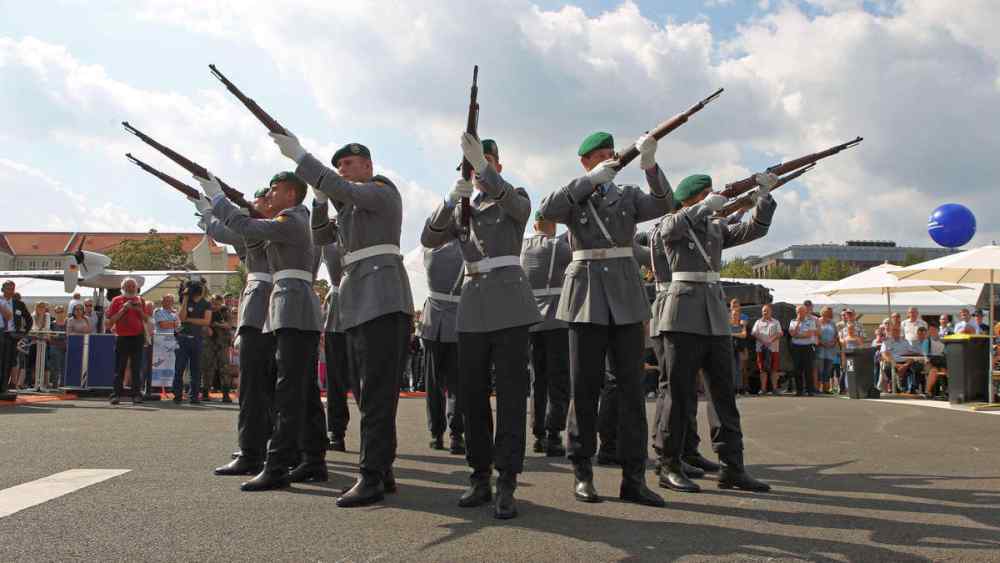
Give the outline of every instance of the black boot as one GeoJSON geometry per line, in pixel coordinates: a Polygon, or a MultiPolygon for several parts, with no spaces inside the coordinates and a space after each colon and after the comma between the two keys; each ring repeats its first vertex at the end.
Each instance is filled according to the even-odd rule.
{"type": "Polygon", "coordinates": [[[261,472],[264,464],[260,459],[252,459],[242,455],[237,457],[227,464],[214,469],[214,474],[218,476],[247,475],[255,475],[261,472]]]}
{"type": "Polygon", "coordinates": [[[241,484],[240,489],[248,492],[255,491],[262,491],[286,488],[290,485],[288,470],[281,464],[271,467],[265,466],[261,472],[251,479],[241,484]]]}
{"type": "Polygon", "coordinates": [[[464,439],[461,434],[455,434],[451,436],[450,443],[449,452],[454,455],[461,455],[466,453],[466,448],[464,439]]]}
{"type": "Polygon", "coordinates": [[[338,436],[334,435],[330,437],[327,449],[333,451],[346,452],[346,445],[345,441],[344,436],[338,436]]]}
{"type": "Polygon", "coordinates": [[[659,479],[659,486],[665,488],[679,492],[696,493],[701,491],[700,486],[690,480],[683,470],[682,463],[674,459],[664,459],[661,463],[661,469],[659,479]]]}
{"type": "Polygon", "coordinates": [[[546,441],[544,437],[536,436],[535,440],[533,444],[533,449],[532,447],[534,453],[545,453],[547,448],[546,441]]]}
{"type": "Polygon", "coordinates": [[[511,519],[517,516],[517,512],[514,499],[514,493],[517,484],[516,479],[516,473],[501,472],[497,480],[496,491],[496,496],[494,510],[494,517],[497,519],[511,519]]]}
{"type": "Polygon", "coordinates": [[[360,477],[354,485],[339,497],[336,501],[337,506],[343,508],[369,505],[379,501],[383,500],[385,490],[381,475],[363,472],[360,477]]]}
{"type": "Polygon", "coordinates": [[[442,435],[438,435],[433,437],[429,444],[429,448],[436,450],[445,450],[442,435]]]}
{"type": "Polygon", "coordinates": [[[473,507],[482,505],[488,503],[492,498],[490,479],[491,469],[474,471],[470,479],[470,485],[461,496],[458,503],[458,507],[473,507]]]}
{"type": "Polygon", "coordinates": [[[294,483],[307,482],[326,482],[329,478],[324,453],[308,453],[303,458],[299,465],[289,473],[289,480],[294,483]]]}
{"type": "Polygon", "coordinates": [[[746,472],[745,468],[741,465],[731,465],[727,464],[722,467],[719,475],[718,486],[721,489],[736,489],[754,492],[767,492],[771,490],[770,485],[755,479],[746,472]]]}
{"type": "Polygon", "coordinates": [[[396,493],[398,490],[396,482],[394,475],[393,469],[390,467],[383,475],[383,483],[384,489],[386,493],[396,493]]]}
{"type": "Polygon", "coordinates": [[[699,467],[693,466],[682,460],[681,463],[681,467],[685,475],[690,479],[699,479],[704,477],[706,473],[704,470],[699,467]]]}
{"type": "Polygon", "coordinates": [[[717,472],[721,469],[721,465],[710,460],[704,457],[699,453],[696,452],[695,454],[683,457],[683,461],[689,465],[702,469],[705,473],[712,473],[717,472]]]}
{"type": "Polygon", "coordinates": [[[545,453],[547,457],[564,457],[566,454],[566,450],[561,436],[559,432],[549,432],[546,441],[546,446],[545,453]]]}
{"type": "Polygon", "coordinates": [[[580,502],[595,503],[601,502],[601,499],[596,490],[593,484],[593,476],[592,465],[590,459],[573,459],[574,473],[574,498],[580,502]]]}
{"type": "Polygon", "coordinates": [[[643,505],[657,507],[664,507],[666,504],[663,498],[647,487],[645,483],[645,460],[623,463],[623,476],[620,488],[620,492],[619,499],[643,505]]]}

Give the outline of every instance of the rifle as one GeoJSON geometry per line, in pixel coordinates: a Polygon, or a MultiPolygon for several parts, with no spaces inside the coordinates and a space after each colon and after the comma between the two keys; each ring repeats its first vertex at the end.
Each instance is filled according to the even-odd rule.
{"type": "Polygon", "coordinates": [[[128,160],[135,164],[148,173],[158,178],[189,198],[198,199],[203,195],[196,189],[164,173],[136,158],[130,153],[124,154],[128,160]]]}
{"type": "MultiPolygon", "coordinates": [[[[769,167],[767,171],[778,175],[782,175],[816,162],[819,160],[838,153],[859,144],[863,139],[859,136],[853,140],[816,153],[812,153],[796,159],[769,167]]],[[[758,185],[755,179],[755,174],[743,179],[726,185],[718,194],[731,198],[738,196],[751,190],[758,185]]]]}
{"type": "Polygon", "coordinates": [[[289,135],[289,132],[257,104],[253,99],[248,97],[237,87],[220,72],[214,64],[210,64],[209,67],[212,74],[225,85],[226,88],[271,132],[284,135],[289,135]]]}
{"type": "MultiPolygon", "coordinates": [[[[687,110],[657,125],[649,133],[657,140],[661,139],[687,122],[689,118],[702,109],[709,103],[719,96],[724,90],[724,88],[720,88],[709,96],[699,102],[687,110]]],[[[639,155],[639,151],[634,142],[627,150],[617,156],[618,163],[617,170],[621,170],[639,155]]]]}
{"type": "MultiPolygon", "coordinates": [[[[195,176],[208,179],[209,173],[206,168],[190,160],[133,127],[127,122],[122,122],[125,130],[137,136],[141,140],[195,176]]],[[[244,197],[242,193],[220,180],[218,181],[228,199],[238,206],[248,210],[251,218],[265,218],[244,197]]]]}
{"type": "MultiPolygon", "coordinates": [[[[470,102],[468,111],[466,132],[478,138],[478,119],[479,115],[478,92],[477,77],[478,79],[478,65],[474,66],[472,85],[470,92],[470,102]]],[[[467,240],[471,216],[470,198],[464,197],[461,200],[461,215],[460,219],[461,235],[464,240],[467,240]]],[[[473,171],[472,165],[463,157],[460,167],[462,178],[467,181],[471,179],[473,171]]]]}
{"type": "MultiPolygon", "coordinates": [[[[741,197],[732,199],[715,215],[718,217],[725,217],[733,213],[742,208],[749,208],[755,201],[755,193],[751,194],[746,194],[741,197]]],[[[816,166],[814,162],[802,168],[779,178],[775,186],[771,188],[772,192],[780,187],[804,174],[816,166]]]]}

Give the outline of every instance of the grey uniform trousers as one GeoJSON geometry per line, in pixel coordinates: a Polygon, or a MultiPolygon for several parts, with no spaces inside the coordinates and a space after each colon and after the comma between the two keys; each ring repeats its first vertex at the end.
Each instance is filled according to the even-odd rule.
{"type": "Polygon", "coordinates": [[[493,465],[502,473],[518,474],[522,471],[525,451],[528,384],[527,361],[529,338],[528,325],[481,333],[459,332],[459,407],[466,416],[467,463],[477,473],[485,473],[493,465]],[[490,403],[491,367],[495,368],[496,382],[496,430],[494,438],[493,412],[490,403]]]}
{"type": "Polygon", "coordinates": [[[569,331],[570,369],[573,395],[568,424],[569,444],[567,454],[573,461],[591,459],[596,452],[598,412],[598,401],[605,378],[605,355],[609,356],[616,369],[618,413],[617,459],[627,468],[644,465],[647,455],[647,427],[641,369],[643,346],[643,323],[633,323],[625,325],[602,325],[586,323],[571,323],[569,331]]]}
{"type": "Polygon", "coordinates": [[[463,415],[457,404],[458,382],[458,343],[453,343],[422,339],[425,357],[425,396],[428,430],[433,437],[442,436],[446,427],[452,437],[461,437],[464,433],[464,422],[463,415]]]}
{"type": "Polygon", "coordinates": [[[325,419],[319,395],[318,381],[316,375],[319,332],[283,328],[275,331],[277,374],[274,397],[275,415],[275,428],[268,446],[267,463],[269,467],[286,467],[297,464],[300,459],[300,452],[320,456],[325,455],[326,444],[325,419]]]}
{"type": "Polygon", "coordinates": [[[324,336],[324,349],[327,369],[326,376],[327,398],[327,420],[329,432],[336,438],[343,439],[350,420],[347,397],[348,390],[354,393],[356,402],[358,400],[357,385],[354,381],[348,368],[346,334],[337,332],[326,332],[324,336]]]}
{"type": "Polygon", "coordinates": [[[240,362],[238,436],[239,446],[243,456],[255,461],[264,461],[268,443],[274,427],[274,397],[276,378],[275,341],[272,333],[262,333],[261,329],[250,327],[241,327],[239,354],[240,362]]]}
{"type": "Polygon", "coordinates": [[[697,403],[690,398],[696,393],[696,379],[699,369],[703,369],[707,389],[718,420],[718,426],[711,429],[712,446],[723,464],[738,469],[743,467],[743,449],[740,416],[736,405],[733,378],[733,352],[731,335],[709,336],[677,332],[664,332],[658,337],[662,341],[666,377],[669,381],[671,405],[669,412],[662,415],[660,426],[667,425],[663,437],[661,454],[670,459],[686,453],[684,448],[691,418],[697,403]]]}
{"type": "Polygon", "coordinates": [[[532,375],[532,432],[537,437],[543,437],[546,433],[555,434],[565,430],[568,413],[570,384],[569,377],[569,358],[568,329],[562,328],[530,333],[532,375]]]}
{"type": "Polygon", "coordinates": [[[396,421],[400,387],[399,383],[407,360],[409,339],[413,328],[411,316],[400,312],[383,315],[348,329],[346,333],[347,352],[349,371],[358,383],[361,442],[360,455],[360,467],[362,474],[370,478],[379,479],[391,468],[395,459],[397,446],[396,421]]]}

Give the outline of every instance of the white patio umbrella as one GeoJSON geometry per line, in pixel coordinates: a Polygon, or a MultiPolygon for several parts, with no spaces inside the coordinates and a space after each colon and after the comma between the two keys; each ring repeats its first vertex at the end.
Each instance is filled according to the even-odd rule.
{"type": "Polygon", "coordinates": [[[952,282],[931,282],[920,280],[902,280],[890,273],[900,270],[900,266],[886,263],[820,287],[812,293],[833,297],[839,295],[885,295],[889,316],[891,313],[892,295],[900,293],[941,292],[969,289],[968,287],[952,282]]]}
{"type": "MultiPolygon", "coordinates": [[[[992,339],[994,302],[993,283],[1000,278],[1000,246],[988,245],[905,267],[891,273],[902,281],[934,281],[960,283],[987,283],[989,288],[990,304],[989,315],[990,335],[992,339]]],[[[992,399],[993,346],[991,341],[989,348],[989,359],[987,379],[987,403],[992,399]]]]}

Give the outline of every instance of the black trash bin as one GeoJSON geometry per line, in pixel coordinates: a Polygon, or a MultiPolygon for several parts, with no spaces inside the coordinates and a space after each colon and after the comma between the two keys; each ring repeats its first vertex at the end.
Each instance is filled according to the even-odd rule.
{"type": "Polygon", "coordinates": [[[948,374],[948,391],[950,403],[955,404],[986,400],[986,390],[988,358],[988,349],[990,342],[990,337],[986,335],[953,335],[944,338],[945,344],[945,352],[948,374]]]}
{"type": "Polygon", "coordinates": [[[854,399],[878,398],[879,394],[873,382],[875,348],[869,347],[862,347],[845,352],[845,363],[843,368],[847,377],[849,396],[854,399]]]}

